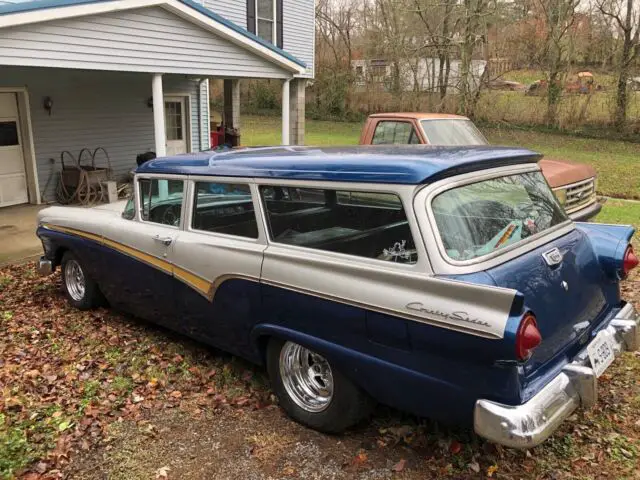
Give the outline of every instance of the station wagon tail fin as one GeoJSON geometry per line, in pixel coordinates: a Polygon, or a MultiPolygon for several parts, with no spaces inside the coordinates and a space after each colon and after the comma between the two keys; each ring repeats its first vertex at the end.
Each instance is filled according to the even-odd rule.
{"type": "Polygon", "coordinates": [[[580,224],[576,229],[552,242],[541,246],[512,261],[486,271],[498,286],[516,289],[523,295],[524,309],[531,312],[535,317],[542,341],[524,365],[525,376],[533,378],[553,369],[564,358],[569,358],[585,346],[598,330],[600,325],[621,307],[619,280],[624,275],[625,255],[627,259],[627,268],[633,267],[633,252],[628,247],[634,229],[624,226],[584,225],[580,224]]]}

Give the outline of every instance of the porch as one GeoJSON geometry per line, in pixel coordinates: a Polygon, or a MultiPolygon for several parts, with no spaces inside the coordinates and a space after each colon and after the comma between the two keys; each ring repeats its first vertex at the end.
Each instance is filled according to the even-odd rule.
{"type": "Polygon", "coordinates": [[[201,151],[210,148],[209,78],[224,79],[225,96],[223,117],[226,129],[240,129],[240,81],[251,78],[282,79],[282,144],[303,143],[305,79],[294,77],[305,72],[304,64],[213,13],[194,4],[177,0],[150,0],[132,3],[108,1],[87,5],[74,4],[34,11],[19,9],[20,5],[0,6],[0,64],[4,73],[0,78],[0,207],[24,203],[54,202],[62,164],[78,161],[82,150],[82,164],[86,165],[94,151],[96,166],[110,167],[113,179],[123,181],[136,165],[136,156],[149,151],[161,156],[201,151]]]}

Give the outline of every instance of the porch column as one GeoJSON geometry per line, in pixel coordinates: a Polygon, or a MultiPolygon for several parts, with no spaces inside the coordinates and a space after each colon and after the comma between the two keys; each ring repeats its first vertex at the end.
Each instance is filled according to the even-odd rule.
{"type": "Polygon", "coordinates": [[[290,145],[290,114],[290,79],[283,80],[282,91],[282,137],[281,141],[282,145],[290,145]]]}
{"type": "Polygon", "coordinates": [[[166,156],[166,132],[165,125],[164,102],[162,76],[162,74],[154,74],[152,78],[152,90],[153,108],[154,130],[156,156],[161,157],[166,156]]]}
{"type": "Polygon", "coordinates": [[[297,145],[304,145],[305,121],[305,92],[307,80],[303,78],[295,78],[291,80],[289,100],[290,98],[290,120],[289,135],[290,144],[297,145]]]}
{"type": "Polygon", "coordinates": [[[240,130],[240,90],[239,79],[224,79],[224,120],[226,128],[233,128],[240,130]]]}

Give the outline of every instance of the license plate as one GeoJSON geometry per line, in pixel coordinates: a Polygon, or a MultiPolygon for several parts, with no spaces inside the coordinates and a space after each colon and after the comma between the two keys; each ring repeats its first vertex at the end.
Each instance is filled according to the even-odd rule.
{"type": "Polygon", "coordinates": [[[615,357],[613,346],[609,336],[604,332],[600,332],[595,338],[587,347],[587,351],[593,370],[598,378],[612,363],[615,357]]]}

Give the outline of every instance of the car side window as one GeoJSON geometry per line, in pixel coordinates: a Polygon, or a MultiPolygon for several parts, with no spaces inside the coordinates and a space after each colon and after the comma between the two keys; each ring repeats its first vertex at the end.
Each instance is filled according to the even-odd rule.
{"type": "Polygon", "coordinates": [[[184,194],[184,181],[171,179],[139,179],[139,191],[142,209],[141,215],[143,221],[179,227],[182,213],[182,205],[184,194]]]}
{"type": "Polygon", "coordinates": [[[380,121],[377,125],[373,135],[372,144],[376,145],[393,144],[416,144],[420,142],[415,130],[410,122],[402,121],[380,121]]]}
{"type": "Polygon", "coordinates": [[[258,238],[257,220],[250,188],[248,184],[235,184],[204,182],[195,182],[195,191],[192,224],[193,229],[250,238],[258,238]]]}
{"type": "Polygon", "coordinates": [[[270,237],[275,242],[375,259],[408,264],[417,263],[417,254],[415,245],[401,200],[397,195],[390,193],[353,191],[277,186],[261,186],[260,193],[266,214],[270,237]]]}

